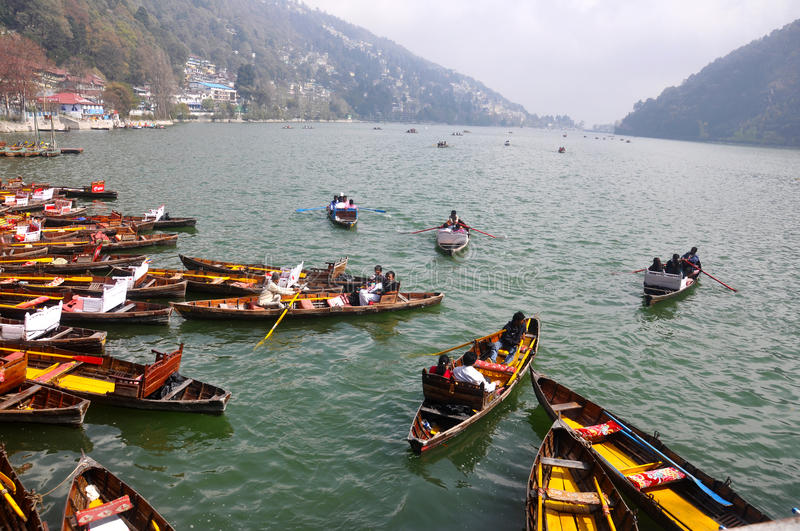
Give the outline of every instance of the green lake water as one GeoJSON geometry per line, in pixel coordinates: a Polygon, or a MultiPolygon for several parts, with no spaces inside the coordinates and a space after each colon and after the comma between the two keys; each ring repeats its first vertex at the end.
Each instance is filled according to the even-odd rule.
{"type": "MultiPolygon", "coordinates": [[[[197,230],[182,232],[177,249],[153,251],[154,267],[179,267],[177,253],[218,259],[318,266],[347,254],[352,274],[368,273],[377,263],[395,271],[405,291],[445,291],[441,307],[364,317],[283,322],[263,348],[252,350],[272,324],[185,321],[175,314],[168,326],[110,328],[107,353],[142,363],[153,360],[149,349],[168,350],[185,343],[181,373],[228,389],[234,395],[223,417],[161,413],[91,406],[82,429],[2,424],[0,434],[15,466],[28,465],[21,477],[27,487],[44,493],[56,487],[73,469],[82,449],[133,486],[179,529],[351,528],[436,529],[523,529],[526,482],[535,453],[549,426],[526,376],[509,399],[467,432],[426,456],[413,456],[406,441],[409,425],[422,398],[420,371],[435,359],[412,355],[442,350],[501,328],[515,310],[541,315],[541,346],[534,367],[651,432],[656,429],[671,448],[716,478],[730,477],[741,496],[777,519],[800,503],[799,426],[798,249],[800,245],[800,151],[652,140],[525,129],[476,128],[457,138],[449,126],[416,126],[420,133],[407,135],[403,124],[315,124],[313,129],[282,129],[281,124],[190,124],[159,130],[75,132],[57,136],[61,145],[85,147],[83,155],[43,159],[0,159],[1,177],[79,186],[102,177],[120,196],[112,207],[136,215],[165,202],[170,215],[198,217],[197,230]],[[641,275],[626,273],[696,245],[705,269],[739,291],[735,294],[705,276],[693,292],[651,308],[642,306],[641,275]],[[475,233],[466,254],[453,258],[436,253],[433,233],[399,234],[441,224],[452,208],[474,227],[506,238],[492,239],[475,233]],[[386,215],[362,211],[357,231],[335,228],[321,211],[295,213],[296,208],[321,206],[341,191],[363,206],[389,210],[386,215]],[[436,149],[436,141],[447,140],[451,148],[436,149]]],[[[65,483],[44,499],[44,518],[57,529],[68,487],[65,483]]]]}

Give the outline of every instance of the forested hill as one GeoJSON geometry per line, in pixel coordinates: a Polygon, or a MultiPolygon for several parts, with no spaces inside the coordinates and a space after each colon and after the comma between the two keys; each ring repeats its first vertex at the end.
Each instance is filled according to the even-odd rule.
{"type": "Polygon", "coordinates": [[[626,116],[615,130],[621,134],[688,140],[719,141],[794,146],[800,146],[800,19],[713,62],[683,82],[680,86],[665,89],[658,98],[636,103],[633,112],[626,116]]]}
{"type": "Polygon", "coordinates": [[[299,104],[291,97],[301,91],[327,98],[331,118],[346,115],[366,119],[418,120],[470,124],[521,125],[572,125],[570,117],[535,116],[473,79],[415,56],[403,47],[294,0],[6,0],[0,3],[0,24],[40,43],[57,65],[70,68],[96,68],[111,81],[121,81],[136,85],[164,82],[165,69],[172,72],[172,80],[180,83],[182,66],[190,55],[206,59],[240,77],[237,88],[248,100],[249,105],[268,114],[279,107],[291,109],[299,104]]]}

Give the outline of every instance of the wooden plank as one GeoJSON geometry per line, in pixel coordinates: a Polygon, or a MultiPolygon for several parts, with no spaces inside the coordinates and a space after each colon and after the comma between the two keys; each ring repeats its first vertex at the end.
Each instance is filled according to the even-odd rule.
{"type": "Polygon", "coordinates": [[[592,505],[600,505],[600,499],[596,492],[578,492],[547,488],[549,489],[545,489],[546,495],[546,499],[559,502],[592,505]]]}
{"type": "Polygon", "coordinates": [[[0,403],[0,410],[6,409],[13,405],[25,400],[34,394],[42,388],[40,385],[34,385],[29,388],[8,398],[0,403]]]}
{"type": "Polygon", "coordinates": [[[44,338],[43,339],[51,340],[58,339],[67,335],[73,331],[74,331],[74,328],[70,327],[50,337],[44,338]]]}
{"type": "Polygon", "coordinates": [[[114,310],[113,313],[122,313],[126,312],[131,309],[135,308],[136,304],[137,303],[130,303],[126,305],[117,310],[114,310]]]}
{"type": "Polygon", "coordinates": [[[553,412],[558,412],[573,409],[581,408],[582,406],[576,402],[569,402],[567,403],[557,404],[552,406],[553,412]]]}
{"type": "Polygon", "coordinates": [[[472,416],[462,414],[458,415],[447,413],[434,408],[431,408],[423,406],[419,411],[440,416],[457,420],[461,421],[468,420],[472,416]]]}
{"type": "Polygon", "coordinates": [[[583,470],[591,470],[591,465],[587,463],[580,461],[546,457],[542,457],[540,462],[544,465],[553,467],[554,466],[566,468],[576,469],[583,470]]]}
{"type": "Polygon", "coordinates": [[[178,386],[169,392],[168,394],[161,398],[161,400],[169,400],[173,397],[178,394],[191,384],[195,380],[188,378],[178,386]]]}

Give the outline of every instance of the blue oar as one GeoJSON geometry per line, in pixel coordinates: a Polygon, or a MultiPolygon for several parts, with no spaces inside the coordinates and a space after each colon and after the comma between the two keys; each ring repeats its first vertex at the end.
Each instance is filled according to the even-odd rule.
{"type": "Polygon", "coordinates": [[[704,492],[715,501],[721,505],[728,507],[733,504],[721,497],[699,480],[685,470],[634,432],[614,417],[606,410],[605,413],[608,417],[619,425],[623,429],[623,433],[635,441],[645,445],[667,461],[674,467],[682,472],[689,478],[704,492]]]}
{"type": "Polygon", "coordinates": [[[359,207],[360,210],[364,210],[369,211],[380,213],[386,213],[386,210],[377,209],[373,209],[369,208],[359,207]]]}
{"type": "Polygon", "coordinates": [[[296,212],[302,212],[307,211],[318,210],[327,208],[327,206],[324,206],[320,207],[306,208],[296,209],[296,212]]]}

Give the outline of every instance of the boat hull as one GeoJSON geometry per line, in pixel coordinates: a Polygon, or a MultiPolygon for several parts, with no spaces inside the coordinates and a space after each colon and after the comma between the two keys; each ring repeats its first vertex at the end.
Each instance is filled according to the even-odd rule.
{"type": "Polygon", "coordinates": [[[0,422],[51,424],[74,426],[80,426],[90,404],[89,400],[62,391],[28,383],[23,383],[15,392],[0,396],[0,422]]]}
{"type": "Polygon", "coordinates": [[[452,256],[466,249],[469,243],[470,236],[468,231],[452,231],[449,229],[438,229],[436,243],[440,251],[452,256]]]}

